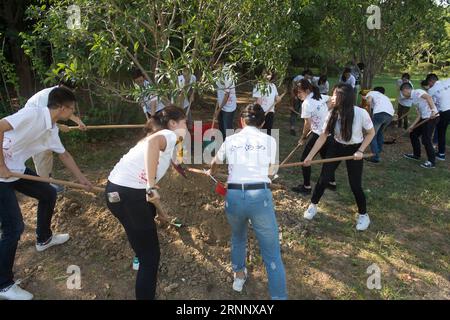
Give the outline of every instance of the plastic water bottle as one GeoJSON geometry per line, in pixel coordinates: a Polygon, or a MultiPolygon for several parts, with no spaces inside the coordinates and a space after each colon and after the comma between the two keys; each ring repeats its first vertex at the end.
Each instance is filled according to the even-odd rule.
{"type": "Polygon", "coordinates": [[[133,260],[133,264],[132,266],[133,270],[139,270],[139,261],[138,257],[135,256],[133,260]]]}

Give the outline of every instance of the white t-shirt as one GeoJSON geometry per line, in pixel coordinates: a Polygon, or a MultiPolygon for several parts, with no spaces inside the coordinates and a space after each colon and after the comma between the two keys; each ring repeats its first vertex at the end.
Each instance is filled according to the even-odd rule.
{"type": "Polygon", "coordinates": [[[270,164],[275,164],[277,159],[277,149],[276,140],[272,137],[262,132],[255,127],[247,126],[238,133],[227,137],[225,141],[220,148],[217,154],[217,158],[222,161],[227,160],[229,174],[228,179],[228,183],[236,183],[240,184],[251,183],[271,182],[268,176],[270,164]]]}
{"type": "Polygon", "coordinates": [[[271,83],[266,87],[261,87],[258,85],[256,85],[253,91],[253,95],[251,95],[255,98],[261,98],[262,101],[261,106],[263,108],[264,112],[267,112],[271,108],[271,112],[275,112],[275,108],[273,106],[275,102],[275,98],[278,96],[278,92],[275,84],[271,83]]]}
{"type": "Polygon", "coordinates": [[[388,114],[392,116],[394,115],[395,111],[391,101],[390,100],[387,96],[377,91],[369,91],[371,92],[367,93],[366,98],[371,97],[372,99],[373,114],[381,113],[383,112],[388,114]]]}
{"type": "MultiPolygon", "coordinates": [[[[363,143],[361,142],[364,140],[363,129],[368,130],[373,129],[373,124],[369,114],[365,109],[355,106],[354,109],[354,117],[352,125],[352,138],[348,141],[344,141],[341,136],[341,130],[340,119],[338,118],[335,126],[334,139],[338,142],[346,145],[363,143]]],[[[324,124],[323,129],[325,132],[329,120],[331,115],[330,111],[324,124]]]]}
{"type": "MultiPolygon", "coordinates": [[[[356,85],[356,79],[351,73],[349,77],[345,82],[341,80],[342,83],[348,84],[352,86],[354,89],[356,85]]],[[[341,78],[339,79],[342,79],[342,75],[341,78]]]]}
{"type": "MultiPolygon", "coordinates": [[[[60,154],[64,153],[65,149],[60,140],[58,133],[58,127],[52,123],[49,109],[38,107],[29,107],[21,109],[17,112],[9,116],[4,118],[14,129],[4,133],[3,148],[3,153],[6,165],[11,172],[24,173],[25,169],[25,162],[31,157],[47,150],[50,150],[60,154]]],[[[19,179],[13,178],[6,179],[0,178],[0,182],[12,182],[19,179]]]]}
{"type": "MultiPolygon", "coordinates": [[[[185,80],[184,75],[180,75],[179,77],[178,75],[178,86],[179,88],[184,90],[184,92],[188,92],[192,86],[196,81],[196,77],[195,75],[191,75],[188,86],[187,85],[185,80]]],[[[185,97],[185,99],[183,103],[183,108],[185,108],[189,107],[190,103],[189,101],[189,97],[185,97]]]]}
{"type": "MultiPolygon", "coordinates": [[[[151,103],[155,101],[157,101],[156,109],[155,113],[156,112],[160,111],[165,108],[165,106],[161,100],[157,95],[155,95],[149,94],[151,95],[147,95],[142,98],[142,104],[143,112],[146,113],[151,114],[152,109],[151,107],[151,103]]],[[[150,82],[148,80],[144,80],[144,85],[143,83],[144,88],[148,88],[150,86],[150,82]]]]}
{"type": "Polygon", "coordinates": [[[433,98],[437,107],[440,112],[444,112],[450,110],[450,79],[447,79],[436,82],[433,87],[428,90],[428,94],[433,98]]]}
{"type": "MultiPolygon", "coordinates": [[[[123,156],[110,173],[108,180],[114,184],[135,189],[146,189],[147,185],[147,174],[145,168],[145,155],[147,151],[149,137],[147,137],[138,142],[137,145],[130,149],[128,153],[123,156]]],[[[174,150],[177,140],[176,135],[173,131],[165,129],[154,134],[165,136],[166,142],[166,149],[159,152],[159,159],[156,176],[156,184],[164,176],[170,165],[174,150]]]]}
{"type": "MultiPolygon", "coordinates": [[[[419,114],[422,119],[427,119],[431,117],[431,110],[426,100],[421,97],[426,94],[427,94],[424,90],[420,89],[416,89],[411,91],[411,97],[413,105],[416,105],[419,114]]],[[[434,111],[437,112],[437,110],[434,111]]]]}
{"type": "Polygon", "coordinates": [[[24,107],[26,108],[30,107],[34,107],[47,108],[48,106],[48,100],[50,92],[54,89],[59,87],[60,86],[56,86],[48,88],[47,88],[40,91],[33,95],[26,103],[24,107]]]}
{"type": "Polygon", "coordinates": [[[309,118],[311,122],[311,131],[319,135],[323,133],[323,126],[328,115],[328,108],[327,103],[330,97],[324,94],[320,100],[313,99],[313,93],[310,93],[304,101],[302,105],[302,109],[301,118],[305,119],[309,118]]]}
{"type": "Polygon", "coordinates": [[[224,97],[226,93],[230,93],[228,99],[226,103],[222,108],[223,111],[228,112],[232,112],[236,110],[237,106],[237,100],[235,88],[235,84],[231,77],[224,75],[223,78],[216,82],[217,90],[217,97],[219,105],[221,105],[223,101],[224,97]]]}
{"type": "Polygon", "coordinates": [[[318,85],[318,81],[316,84],[316,85],[319,89],[320,93],[323,95],[328,95],[330,89],[329,88],[329,83],[327,80],[324,84],[318,85]]]}

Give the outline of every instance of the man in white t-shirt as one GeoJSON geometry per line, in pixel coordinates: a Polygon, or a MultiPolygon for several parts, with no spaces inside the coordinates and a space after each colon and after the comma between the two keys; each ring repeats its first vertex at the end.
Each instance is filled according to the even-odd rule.
{"type": "Polygon", "coordinates": [[[32,156],[46,150],[51,150],[59,154],[60,160],[87,190],[91,189],[92,185],[81,172],[70,154],[66,151],[59,138],[56,122],[60,120],[67,121],[73,113],[75,108],[76,99],[72,91],[63,87],[52,89],[49,95],[48,102],[48,108],[30,107],[21,109],[16,113],[0,120],[0,141],[2,145],[2,152],[0,152],[0,219],[1,223],[0,254],[0,299],[19,300],[32,299],[33,295],[19,287],[14,281],[13,268],[18,242],[24,229],[24,223],[16,195],[17,191],[38,200],[36,233],[37,237],[36,251],[41,252],[52,246],[66,242],[69,238],[69,234],[53,234],[51,230],[51,223],[57,196],[55,189],[47,183],[33,181],[13,177],[12,173],[36,175],[32,170],[26,168],[25,163],[32,156]]]}
{"type": "Polygon", "coordinates": [[[178,76],[178,87],[181,91],[178,100],[178,105],[182,107],[185,111],[187,118],[188,127],[192,127],[192,121],[191,106],[195,96],[194,93],[193,87],[197,80],[195,75],[191,74],[190,68],[185,67],[183,71],[182,75],[178,76]]]}
{"type": "Polygon", "coordinates": [[[217,93],[217,103],[218,103],[220,112],[218,118],[219,124],[219,128],[221,132],[224,140],[226,136],[226,131],[233,128],[233,124],[235,111],[237,107],[237,100],[236,93],[235,84],[232,73],[228,66],[223,67],[221,76],[216,83],[217,93]]]}
{"type": "Polygon", "coordinates": [[[410,133],[410,138],[413,149],[413,154],[404,154],[405,159],[420,160],[421,153],[420,138],[425,148],[428,159],[425,163],[421,164],[421,167],[428,169],[435,168],[435,161],[436,157],[432,142],[432,136],[435,128],[436,120],[436,116],[438,116],[438,111],[432,97],[423,90],[419,89],[413,90],[409,83],[404,83],[401,87],[402,96],[412,99],[412,104],[417,106],[418,116],[417,118],[408,130],[410,133]],[[419,123],[423,124],[415,128],[419,123]]]}
{"type": "Polygon", "coordinates": [[[403,83],[409,83],[414,90],[414,86],[410,80],[410,76],[408,73],[404,73],[401,78],[397,80],[398,96],[397,100],[398,104],[398,109],[397,113],[398,119],[397,124],[398,128],[402,128],[402,125],[405,130],[408,128],[408,118],[407,114],[408,114],[412,106],[412,99],[408,98],[405,98],[402,94],[400,88],[403,83]]]}
{"type": "MultiPolygon", "coordinates": [[[[40,176],[46,178],[50,177],[52,175],[53,167],[53,154],[52,150],[46,150],[42,152],[33,156],[33,161],[35,165],[36,173],[40,176]]],[[[74,88],[65,82],[61,81],[59,85],[41,90],[32,96],[25,104],[24,108],[38,108],[47,109],[48,105],[48,101],[50,92],[54,89],[60,87],[64,87],[72,91],[74,88]]],[[[79,126],[81,130],[86,131],[86,126],[79,117],[74,114],[72,114],[69,120],[73,121],[79,126]]],[[[62,124],[56,124],[62,132],[68,132],[69,130],[67,126],[62,124]]],[[[65,189],[61,186],[52,184],[52,185],[58,192],[62,192],[65,189]]]]}
{"type": "Polygon", "coordinates": [[[376,87],[373,91],[369,91],[363,99],[365,98],[372,111],[372,120],[375,131],[375,136],[371,143],[371,149],[375,156],[366,160],[371,162],[376,163],[380,162],[380,155],[384,142],[384,132],[391,122],[395,111],[393,106],[389,98],[384,94],[386,90],[382,87],[376,87]]]}
{"type": "Polygon", "coordinates": [[[429,88],[428,93],[433,99],[439,112],[440,117],[436,127],[437,132],[438,144],[438,151],[435,158],[441,161],[445,161],[446,141],[446,136],[447,128],[450,122],[450,79],[446,79],[439,81],[438,77],[434,74],[428,75],[426,80],[428,83],[429,88]]]}
{"type": "MultiPolygon", "coordinates": [[[[145,116],[148,121],[151,116],[165,108],[165,105],[168,101],[164,103],[162,98],[155,94],[143,93],[140,98],[139,102],[141,106],[145,116]]],[[[132,74],[134,83],[139,86],[142,90],[146,91],[151,87],[151,82],[145,78],[143,74],[139,69],[135,69],[132,74]]]]}
{"type": "Polygon", "coordinates": [[[356,86],[356,79],[352,73],[350,68],[345,68],[342,75],[340,79],[340,83],[343,83],[351,85],[355,90],[356,86]]]}

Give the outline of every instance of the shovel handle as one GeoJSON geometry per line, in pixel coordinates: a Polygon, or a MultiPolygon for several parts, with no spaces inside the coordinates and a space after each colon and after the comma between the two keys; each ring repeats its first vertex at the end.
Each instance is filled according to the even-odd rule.
{"type": "MultiPolygon", "coordinates": [[[[354,159],[354,156],[343,156],[345,157],[340,157],[311,161],[311,165],[316,164],[321,164],[335,162],[339,161],[352,160],[354,159]]],[[[295,163],[285,164],[279,166],[279,168],[286,168],[302,166],[304,165],[304,162],[299,162],[295,163]]],[[[374,156],[374,153],[371,153],[363,155],[363,158],[369,158],[374,156]]]]}
{"type": "MultiPolygon", "coordinates": [[[[45,178],[36,176],[17,173],[12,172],[11,176],[14,177],[27,180],[42,182],[46,183],[50,183],[67,186],[73,188],[86,190],[84,185],[72,182],[61,180],[50,178],[45,178]]],[[[104,192],[106,190],[103,188],[97,187],[93,187],[92,190],[93,191],[100,193],[104,192]]]]}
{"type": "MultiPolygon", "coordinates": [[[[100,125],[86,126],[87,131],[88,130],[101,129],[128,129],[143,128],[146,126],[143,124],[137,124],[133,125],[100,125]]],[[[72,131],[73,130],[80,130],[80,127],[78,126],[69,126],[68,129],[72,131]]]]}

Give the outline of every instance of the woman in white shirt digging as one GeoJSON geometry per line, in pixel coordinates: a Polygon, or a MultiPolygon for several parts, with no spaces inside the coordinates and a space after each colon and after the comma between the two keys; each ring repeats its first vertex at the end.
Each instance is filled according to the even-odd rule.
{"type": "MultiPolygon", "coordinates": [[[[160,199],[156,185],[165,174],[170,164],[178,137],[184,137],[186,130],[186,117],[183,110],[174,106],[169,106],[150,118],[146,126],[147,135],[120,160],[109,175],[106,191],[107,205],[114,216],[118,219],[125,229],[129,241],[140,263],[136,281],[136,299],[152,300],[155,296],[160,251],[155,221],[156,212],[160,199]]],[[[158,212],[158,217],[162,220],[168,219],[162,212],[158,212]]]]}
{"type": "Polygon", "coordinates": [[[261,252],[268,276],[269,293],[272,299],[287,299],[285,271],[281,257],[278,228],[273,204],[272,193],[270,189],[269,168],[276,163],[276,142],[274,138],[265,134],[259,130],[264,121],[264,111],[260,105],[254,104],[246,107],[241,114],[241,122],[243,129],[238,133],[226,138],[211,165],[211,172],[214,173],[217,163],[226,160],[229,165],[228,188],[225,205],[225,209],[232,232],[232,247],[231,252],[232,268],[235,273],[233,286],[234,290],[240,292],[247,278],[246,259],[246,253],[248,221],[250,220],[259,243],[261,252]]]}
{"type": "MultiPolygon", "coordinates": [[[[367,214],[366,203],[366,198],[362,188],[363,154],[376,134],[370,116],[367,111],[359,107],[355,106],[355,93],[352,86],[347,84],[340,84],[335,87],[331,101],[332,110],[324,124],[324,131],[320,136],[309,154],[304,161],[305,165],[309,165],[313,158],[325,143],[329,134],[333,135],[333,138],[327,147],[326,158],[333,158],[353,155],[354,159],[346,161],[348,179],[358,207],[359,216],[356,227],[357,230],[362,231],[367,229],[370,223],[369,215],[367,214]]],[[[304,218],[310,220],[317,214],[317,205],[324,193],[325,189],[331,180],[340,162],[331,162],[323,165],[321,174],[313,193],[310,205],[304,214],[304,218]]]]}

